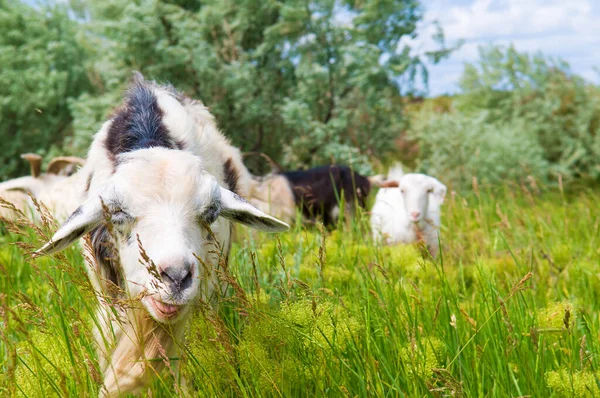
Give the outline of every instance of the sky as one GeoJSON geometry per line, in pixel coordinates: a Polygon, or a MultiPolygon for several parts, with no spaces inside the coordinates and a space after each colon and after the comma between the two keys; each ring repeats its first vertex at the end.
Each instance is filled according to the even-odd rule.
{"type": "Polygon", "coordinates": [[[434,21],[438,21],[444,31],[447,43],[451,45],[461,39],[465,40],[463,46],[449,58],[429,67],[429,96],[435,96],[446,93],[452,94],[459,91],[457,84],[465,63],[475,62],[478,58],[478,46],[490,43],[508,45],[512,42],[517,50],[531,52],[542,51],[545,55],[562,58],[569,63],[573,72],[595,83],[600,83],[600,64],[600,0],[422,0],[425,9],[424,18],[418,28],[418,38],[403,42],[415,47],[415,51],[423,52],[436,47],[430,37],[435,30],[434,21]]]}

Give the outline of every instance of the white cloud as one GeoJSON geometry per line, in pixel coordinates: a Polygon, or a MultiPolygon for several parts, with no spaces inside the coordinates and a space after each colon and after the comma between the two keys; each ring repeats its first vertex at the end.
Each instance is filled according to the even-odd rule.
{"type": "Polygon", "coordinates": [[[565,30],[593,32],[598,33],[597,29],[594,29],[595,21],[591,12],[592,10],[591,0],[475,0],[468,6],[453,6],[446,9],[444,5],[445,1],[438,1],[430,3],[431,14],[426,18],[437,17],[447,29],[448,38],[453,39],[463,38],[469,40],[478,40],[488,37],[546,34],[565,30]],[[438,3],[437,8],[434,3],[438,3]]]}
{"type": "Polygon", "coordinates": [[[455,92],[457,79],[464,63],[477,61],[478,56],[477,47],[490,43],[507,45],[513,43],[518,50],[530,52],[541,51],[546,55],[563,58],[570,63],[573,71],[594,82],[599,82],[599,74],[594,70],[594,66],[600,66],[600,30],[597,23],[600,18],[600,3],[595,0],[463,0],[460,5],[456,0],[424,0],[426,10],[424,19],[419,26],[419,38],[411,40],[403,40],[402,44],[409,44],[418,53],[435,48],[435,44],[430,38],[434,31],[433,21],[438,20],[443,29],[449,45],[460,39],[466,40],[464,46],[447,60],[438,65],[430,67],[430,94],[435,95],[448,91],[455,92]]]}

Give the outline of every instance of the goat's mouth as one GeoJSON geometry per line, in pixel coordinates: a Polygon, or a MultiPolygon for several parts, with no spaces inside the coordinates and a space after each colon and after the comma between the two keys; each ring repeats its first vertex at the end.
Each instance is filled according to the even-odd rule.
{"type": "Polygon", "coordinates": [[[157,317],[167,320],[171,320],[176,318],[182,311],[183,305],[170,304],[156,299],[152,297],[148,297],[148,303],[152,308],[157,317]]]}

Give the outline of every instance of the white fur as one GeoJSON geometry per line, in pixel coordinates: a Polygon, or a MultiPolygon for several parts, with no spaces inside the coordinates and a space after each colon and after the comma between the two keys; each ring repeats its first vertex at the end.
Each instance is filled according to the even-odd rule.
{"type": "Polygon", "coordinates": [[[0,191],[0,198],[5,202],[7,202],[11,205],[0,204],[0,219],[14,220],[18,218],[18,212],[22,213],[29,218],[33,218],[33,205],[29,195],[21,191],[16,190],[12,191],[0,191]],[[12,210],[16,208],[16,211],[12,210]]]}
{"type": "Polygon", "coordinates": [[[108,304],[104,297],[110,292],[98,269],[102,266],[94,256],[90,256],[88,266],[89,275],[100,302],[99,315],[101,326],[97,332],[101,364],[106,375],[102,395],[111,396],[137,391],[149,382],[152,370],[162,367],[162,360],[148,365],[144,360],[157,357],[161,346],[168,356],[175,356],[183,335],[183,326],[192,303],[199,296],[209,297],[217,282],[215,274],[220,258],[228,256],[232,220],[266,231],[281,231],[289,228],[286,224],[259,211],[237,195],[225,188],[224,164],[229,158],[237,171],[239,192],[244,195],[248,192],[251,180],[250,174],[243,165],[239,150],[231,146],[217,129],[212,116],[201,103],[177,96],[168,89],[152,86],[164,116],[162,120],[173,138],[184,144],[185,150],[158,148],[142,149],[119,155],[115,166],[104,145],[112,121],[106,122],[95,136],[85,166],[77,173],[83,181],[93,173],[90,188],[80,206],[47,244],[39,250],[39,254],[52,253],[68,246],[82,233],[86,233],[105,222],[105,207],[110,211],[114,227],[114,243],[126,284],[126,297],[132,302],[124,306],[108,304]],[[169,267],[179,271],[190,265],[193,279],[190,286],[178,292],[171,291],[164,278],[158,275],[169,267]],[[180,306],[176,316],[166,317],[157,311],[156,302],[180,306]],[[209,227],[202,217],[207,214],[220,214],[209,227]],[[151,265],[143,259],[142,249],[151,260],[151,265]],[[118,311],[121,319],[115,319],[113,308],[118,311]]]}
{"type": "Polygon", "coordinates": [[[376,197],[374,206],[371,212],[371,223],[373,238],[386,244],[411,243],[422,239],[432,255],[436,257],[439,250],[438,243],[438,236],[440,225],[440,212],[446,191],[446,187],[435,178],[422,174],[404,174],[395,167],[388,176],[388,181],[397,181],[398,187],[380,189],[376,197]]]}
{"type": "Polygon", "coordinates": [[[401,163],[398,162],[393,165],[392,165],[388,171],[387,178],[387,180],[394,180],[399,181],[402,177],[404,174],[403,169],[401,163]]]}
{"type": "Polygon", "coordinates": [[[294,196],[289,182],[283,175],[269,175],[263,178],[252,178],[250,188],[249,197],[249,201],[260,210],[270,214],[289,223],[293,222],[296,216],[296,206],[294,196]]]}
{"type": "MultiPolygon", "coordinates": [[[[29,194],[46,207],[55,218],[60,222],[64,221],[70,213],[74,211],[81,199],[83,193],[85,181],[81,182],[81,176],[76,174],[69,176],[62,173],[64,169],[82,163],[80,158],[61,157],[53,160],[51,165],[64,159],[73,159],[70,163],[65,161],[62,168],[53,167],[58,173],[43,173],[37,177],[27,176],[17,178],[0,183],[0,197],[11,202],[33,221],[39,221],[39,215],[35,210],[29,194]],[[21,195],[13,192],[22,191],[21,195]]],[[[8,219],[15,219],[16,213],[4,210],[4,216],[8,219]]]]}

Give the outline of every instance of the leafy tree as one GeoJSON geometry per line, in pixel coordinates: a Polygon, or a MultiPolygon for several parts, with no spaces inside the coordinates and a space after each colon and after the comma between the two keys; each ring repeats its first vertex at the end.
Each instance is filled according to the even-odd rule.
{"type": "MultiPolygon", "coordinates": [[[[90,74],[100,95],[85,95],[70,105],[75,117],[76,134],[70,144],[72,151],[80,151],[86,147],[91,133],[105,117],[109,105],[113,105],[133,70],[139,70],[149,78],[168,81],[191,96],[202,99],[216,115],[222,129],[245,151],[263,151],[290,167],[308,167],[333,161],[350,164],[365,172],[369,171],[369,157],[378,158],[393,147],[391,142],[405,125],[400,99],[401,94],[414,91],[413,83],[418,75],[427,76],[422,58],[411,56],[408,48],[401,48],[401,38],[414,36],[417,21],[422,17],[419,1],[400,0],[338,1],[333,0],[301,1],[248,0],[172,1],[142,0],[127,2],[109,0],[104,2],[81,1],[78,8],[88,22],[83,26],[85,47],[94,51],[90,74]]],[[[426,54],[436,62],[450,52],[441,42],[440,51],[426,54]]]]}
{"type": "Polygon", "coordinates": [[[471,188],[474,176],[481,184],[502,185],[507,181],[523,182],[530,176],[539,181],[546,180],[552,169],[544,155],[543,149],[537,140],[536,132],[533,125],[522,119],[516,119],[501,123],[488,122],[489,112],[485,110],[467,113],[455,111],[442,113],[434,112],[427,106],[416,113],[409,136],[418,142],[420,151],[417,167],[419,170],[438,177],[455,188],[471,188]]]}
{"type": "Polygon", "coordinates": [[[561,60],[547,57],[540,53],[530,54],[517,52],[514,47],[487,46],[481,48],[478,62],[466,65],[460,83],[463,93],[455,96],[450,104],[440,99],[430,100],[413,112],[413,121],[407,137],[414,139],[420,150],[416,168],[439,176],[458,187],[469,188],[474,175],[483,183],[500,184],[507,180],[523,182],[530,177],[543,181],[555,181],[558,173],[565,178],[600,179],[600,167],[597,160],[600,156],[600,94],[597,88],[570,72],[568,64],[561,60]]]}
{"type": "Polygon", "coordinates": [[[86,53],[77,40],[78,25],[69,17],[67,8],[59,5],[36,7],[17,2],[0,0],[0,165],[0,180],[12,175],[27,173],[27,163],[19,159],[19,154],[29,151],[45,154],[53,144],[61,141],[66,136],[72,133],[72,117],[67,105],[70,99],[79,96],[83,91],[91,89],[84,64],[86,53]]]}
{"type": "Polygon", "coordinates": [[[526,130],[532,131],[543,150],[544,158],[552,167],[553,173],[560,173],[566,177],[577,177],[600,178],[600,167],[597,162],[600,155],[600,97],[596,89],[582,78],[571,73],[569,65],[564,61],[547,57],[540,53],[532,54],[520,53],[513,47],[490,46],[480,48],[480,59],[477,64],[466,65],[460,84],[464,94],[457,99],[456,106],[459,111],[468,113],[485,110],[487,115],[484,123],[511,124],[518,120],[527,126],[526,130]]]}

